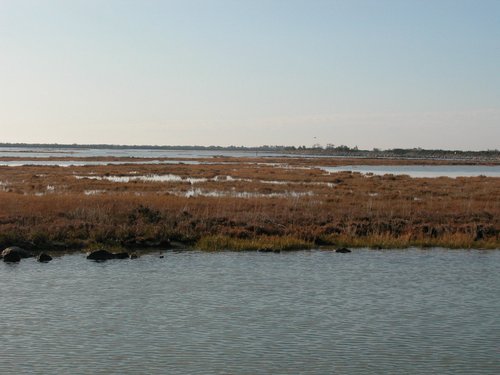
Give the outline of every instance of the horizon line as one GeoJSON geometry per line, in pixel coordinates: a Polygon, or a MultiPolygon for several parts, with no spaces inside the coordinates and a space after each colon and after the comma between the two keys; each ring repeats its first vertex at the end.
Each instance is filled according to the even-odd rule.
{"type": "Polygon", "coordinates": [[[467,150],[461,149],[427,149],[419,147],[407,148],[403,148],[397,147],[384,149],[376,147],[369,149],[361,149],[356,146],[326,144],[325,146],[318,144],[311,146],[302,145],[298,146],[292,145],[270,145],[248,146],[228,145],[230,146],[214,145],[205,146],[201,145],[163,145],[141,144],[121,144],[99,143],[60,143],[56,142],[50,143],[12,142],[0,142],[0,147],[61,147],[68,148],[72,147],[79,148],[90,148],[94,147],[101,148],[137,148],[146,149],[151,148],[156,149],[160,148],[179,149],[185,148],[194,149],[226,149],[259,150],[313,150],[353,152],[379,152],[399,150],[406,151],[429,152],[433,151],[448,152],[472,152],[476,153],[493,152],[500,152],[500,149],[467,150]]]}

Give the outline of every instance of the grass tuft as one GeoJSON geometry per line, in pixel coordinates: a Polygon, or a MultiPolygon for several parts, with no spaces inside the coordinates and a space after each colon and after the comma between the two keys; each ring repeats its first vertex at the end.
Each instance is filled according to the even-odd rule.
{"type": "Polygon", "coordinates": [[[220,235],[215,235],[213,236],[206,236],[202,238],[196,243],[195,248],[205,251],[211,251],[230,250],[234,251],[259,250],[275,250],[284,251],[309,249],[313,247],[313,243],[289,236],[280,237],[278,236],[261,236],[250,239],[244,239],[236,238],[220,235]]]}

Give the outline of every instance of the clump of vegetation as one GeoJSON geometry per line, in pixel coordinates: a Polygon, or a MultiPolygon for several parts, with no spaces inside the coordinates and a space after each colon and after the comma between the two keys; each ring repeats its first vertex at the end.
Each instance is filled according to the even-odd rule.
{"type": "Polygon", "coordinates": [[[236,238],[220,235],[202,237],[195,245],[197,249],[208,251],[231,250],[235,251],[252,250],[260,250],[264,251],[277,250],[281,251],[292,250],[298,250],[309,249],[313,247],[313,243],[290,236],[278,237],[280,236],[260,236],[249,239],[236,238]]]}

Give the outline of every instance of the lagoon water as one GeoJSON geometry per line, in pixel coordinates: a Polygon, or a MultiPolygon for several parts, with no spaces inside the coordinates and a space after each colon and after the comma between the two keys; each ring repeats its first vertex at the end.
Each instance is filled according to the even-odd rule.
{"type": "Polygon", "coordinates": [[[346,171],[356,172],[364,174],[385,175],[385,174],[406,175],[416,178],[426,178],[449,177],[453,178],[460,177],[474,177],[478,176],[495,177],[500,177],[500,165],[493,166],[481,165],[392,165],[354,165],[352,166],[326,167],[321,167],[326,171],[332,173],[346,171]]]}
{"type": "Polygon", "coordinates": [[[72,148],[40,148],[18,147],[2,147],[0,150],[0,157],[44,158],[53,157],[51,158],[73,157],[87,158],[92,157],[124,157],[147,158],[207,158],[219,156],[242,157],[269,156],[286,156],[287,154],[273,152],[224,150],[199,150],[195,149],[185,150],[168,149],[170,150],[152,149],[112,149],[72,148]]]}
{"type": "MultiPolygon", "coordinates": [[[[185,159],[208,158],[220,156],[237,157],[285,157],[290,155],[281,153],[220,150],[170,150],[126,149],[110,149],[50,148],[6,147],[0,149],[0,157],[22,157],[24,160],[16,160],[0,161],[0,166],[8,166],[37,165],[44,166],[49,165],[72,166],[118,164],[198,164],[198,161],[185,159]],[[146,161],[118,161],[56,160],[65,157],[79,158],[100,157],[120,157],[153,158],[146,161]],[[161,160],[154,160],[154,158],[170,158],[161,160]],[[42,159],[52,156],[52,160],[42,159]]],[[[483,165],[357,165],[351,165],[335,167],[321,167],[321,157],[316,157],[319,168],[331,173],[346,171],[358,172],[365,174],[370,173],[378,175],[391,174],[399,175],[404,174],[413,177],[472,177],[477,176],[500,177],[500,165],[491,166],[483,165]]],[[[312,154],[305,157],[314,157],[312,154]]]]}
{"type": "Polygon", "coordinates": [[[11,265],[0,262],[0,346],[2,355],[0,374],[359,374],[500,374],[500,251],[423,249],[383,251],[358,250],[345,254],[317,250],[277,254],[223,252],[217,253],[185,252],[145,255],[136,260],[116,260],[100,263],[89,261],[79,254],[60,257],[45,265],[30,259],[11,265]]]}

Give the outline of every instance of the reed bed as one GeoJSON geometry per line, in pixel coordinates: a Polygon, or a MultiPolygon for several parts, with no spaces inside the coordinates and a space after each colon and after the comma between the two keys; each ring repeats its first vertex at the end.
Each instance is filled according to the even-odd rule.
{"type": "Polygon", "coordinates": [[[366,176],[351,172],[328,173],[312,165],[304,165],[301,160],[261,158],[236,160],[205,164],[135,164],[63,167],[43,166],[0,167],[0,246],[19,245],[35,248],[77,248],[100,245],[129,247],[164,246],[175,241],[206,250],[224,249],[243,250],[273,249],[284,250],[317,246],[355,246],[381,248],[429,247],[436,246],[452,248],[500,248],[500,179],[485,177],[453,178],[411,178],[407,176],[366,176]]]}

